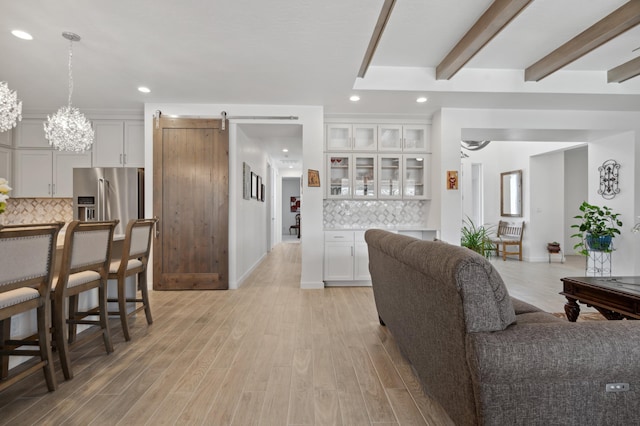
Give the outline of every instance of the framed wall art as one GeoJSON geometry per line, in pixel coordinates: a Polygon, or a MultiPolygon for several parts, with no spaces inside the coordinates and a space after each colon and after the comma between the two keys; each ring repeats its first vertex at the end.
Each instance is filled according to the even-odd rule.
{"type": "Polygon", "coordinates": [[[258,195],[258,185],[257,187],[258,181],[258,177],[255,173],[251,172],[251,198],[257,199],[258,195]]]}
{"type": "Polygon", "coordinates": [[[249,165],[247,163],[243,162],[243,199],[247,200],[251,199],[251,169],[249,165]]]}
{"type": "Polygon", "coordinates": [[[320,182],[319,171],[310,169],[308,171],[308,186],[311,187],[320,187],[320,182]]]}

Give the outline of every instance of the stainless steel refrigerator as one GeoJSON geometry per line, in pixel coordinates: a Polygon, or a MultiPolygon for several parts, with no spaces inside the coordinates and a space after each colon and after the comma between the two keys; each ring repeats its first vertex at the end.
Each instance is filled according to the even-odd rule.
{"type": "Polygon", "coordinates": [[[115,234],[124,234],[129,220],[144,217],[144,169],[140,168],[73,168],[73,216],[75,220],[90,221],[112,220],[119,219],[119,223],[115,230],[115,234]]]}

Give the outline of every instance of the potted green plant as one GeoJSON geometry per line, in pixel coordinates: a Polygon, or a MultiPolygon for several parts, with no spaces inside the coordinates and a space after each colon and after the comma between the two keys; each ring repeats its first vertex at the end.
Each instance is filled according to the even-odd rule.
{"type": "Polygon", "coordinates": [[[616,234],[620,235],[619,227],[623,225],[618,218],[621,214],[612,212],[612,209],[606,206],[598,206],[590,204],[584,201],[579,208],[582,214],[573,217],[580,220],[581,222],[570,226],[579,230],[570,237],[575,238],[579,238],[580,241],[573,248],[579,250],[580,254],[587,256],[589,250],[610,252],[612,239],[616,234]]]}
{"type": "Polygon", "coordinates": [[[461,246],[466,247],[488,258],[492,250],[495,250],[495,245],[491,242],[490,233],[490,227],[480,226],[475,225],[471,219],[468,216],[463,222],[463,226],[461,230],[461,246]]]}

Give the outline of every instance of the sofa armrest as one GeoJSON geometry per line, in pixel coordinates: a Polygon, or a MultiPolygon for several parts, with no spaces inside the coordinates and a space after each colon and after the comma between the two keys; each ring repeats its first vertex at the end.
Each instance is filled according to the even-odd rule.
{"type": "Polygon", "coordinates": [[[472,373],[480,383],[491,384],[506,383],[521,380],[539,381],[544,380],[557,381],[573,379],[584,380],[600,378],[612,381],[640,380],[640,366],[637,362],[637,358],[640,353],[640,322],[632,321],[578,322],[577,323],[561,322],[513,325],[502,331],[486,333],[468,333],[467,338],[467,357],[472,373]]]}

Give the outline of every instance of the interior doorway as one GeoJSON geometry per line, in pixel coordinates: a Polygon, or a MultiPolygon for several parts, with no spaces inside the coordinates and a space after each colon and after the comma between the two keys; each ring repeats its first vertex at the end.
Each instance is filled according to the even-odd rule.
{"type": "Polygon", "coordinates": [[[300,186],[300,177],[283,177],[282,180],[282,231],[282,241],[292,241],[299,240],[301,236],[302,230],[301,201],[300,186]]]}

